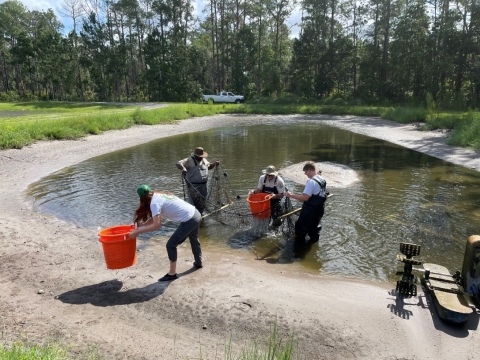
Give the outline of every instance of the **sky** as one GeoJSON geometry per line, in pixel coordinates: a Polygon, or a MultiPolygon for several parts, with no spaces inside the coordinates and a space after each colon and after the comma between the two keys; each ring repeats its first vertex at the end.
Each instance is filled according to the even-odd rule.
{"type": "MultiPolygon", "coordinates": [[[[72,20],[61,16],[58,10],[61,0],[19,0],[30,10],[42,10],[44,11],[50,8],[54,11],[58,18],[63,24],[65,33],[69,32],[73,27],[72,20]]],[[[299,28],[295,24],[299,23],[301,19],[301,13],[298,5],[292,14],[291,18],[287,20],[287,24],[291,27],[291,38],[298,36],[299,28]]],[[[195,0],[194,7],[199,17],[203,18],[205,16],[202,12],[203,8],[205,7],[204,0],[195,0]]],[[[0,0],[1,4],[7,0],[0,0]]]]}

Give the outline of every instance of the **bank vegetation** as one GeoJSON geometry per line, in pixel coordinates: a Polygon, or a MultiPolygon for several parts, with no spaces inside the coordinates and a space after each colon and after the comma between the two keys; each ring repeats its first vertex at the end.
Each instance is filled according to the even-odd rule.
{"type": "Polygon", "coordinates": [[[172,103],[165,107],[149,110],[127,104],[115,104],[48,102],[32,102],[0,103],[0,149],[21,148],[39,140],[76,139],[88,135],[116,129],[125,129],[135,125],[149,125],[170,123],[193,117],[211,116],[218,114],[252,114],[275,115],[310,114],[348,115],[378,117],[402,123],[419,123],[419,130],[430,130],[441,129],[449,132],[448,144],[459,146],[480,149],[480,111],[440,111],[432,100],[428,107],[402,107],[357,105],[336,99],[306,102],[293,98],[267,99],[255,104],[228,104],[172,103]]]}

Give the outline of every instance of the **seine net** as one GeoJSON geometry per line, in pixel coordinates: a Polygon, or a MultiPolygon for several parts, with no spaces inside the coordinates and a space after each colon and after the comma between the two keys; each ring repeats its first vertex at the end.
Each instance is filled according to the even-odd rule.
{"type": "Polygon", "coordinates": [[[229,180],[227,173],[220,164],[210,172],[207,187],[207,196],[203,196],[201,192],[195,188],[194,184],[189,183],[187,179],[183,177],[184,192],[189,192],[197,205],[203,208],[202,217],[208,217],[228,226],[232,227],[232,231],[248,229],[251,235],[258,237],[263,235],[270,231],[280,233],[287,238],[292,238],[294,235],[294,226],[295,222],[298,218],[299,212],[295,212],[292,204],[289,198],[284,197],[278,202],[274,202],[268,211],[272,214],[270,216],[262,211],[257,212],[252,209],[247,201],[245,196],[238,195],[229,180]]]}

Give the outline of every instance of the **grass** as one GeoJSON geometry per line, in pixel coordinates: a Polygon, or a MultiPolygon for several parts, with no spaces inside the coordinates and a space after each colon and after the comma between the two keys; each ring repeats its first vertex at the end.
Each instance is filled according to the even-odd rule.
{"type": "MultiPolygon", "coordinates": [[[[298,350],[296,338],[293,335],[283,340],[279,335],[276,323],[272,327],[269,337],[264,342],[252,341],[248,342],[235,351],[232,344],[232,337],[225,346],[224,357],[225,360],[289,360],[300,359],[300,355],[295,355],[293,351],[298,350]]],[[[0,344],[0,360],[67,360],[77,358],[92,360],[102,359],[98,352],[98,348],[94,347],[89,347],[80,355],[77,354],[72,357],[69,353],[69,348],[56,343],[44,345],[27,345],[20,341],[9,347],[7,347],[0,344]]],[[[205,360],[212,358],[204,356],[200,345],[199,354],[199,360],[205,360]]],[[[176,358],[182,359],[182,357],[174,356],[176,358]]],[[[220,359],[216,355],[214,359],[220,359]]]]}
{"type": "Polygon", "coordinates": [[[55,342],[43,345],[32,345],[26,344],[19,340],[18,342],[9,347],[0,344],[0,360],[68,360],[78,358],[89,360],[98,360],[102,359],[98,352],[98,348],[95,346],[90,346],[81,353],[76,352],[73,357],[69,355],[70,346],[64,346],[55,342]]]}
{"type": "Polygon", "coordinates": [[[454,130],[448,142],[449,144],[469,148],[480,149],[480,112],[470,112],[465,114],[461,114],[461,118],[460,122],[456,116],[453,120],[451,116],[446,116],[436,120],[431,126],[435,126],[444,129],[452,129],[454,130]]]}
{"type": "Polygon", "coordinates": [[[50,112],[60,112],[64,113],[66,112],[70,113],[74,112],[95,111],[104,110],[125,109],[132,108],[133,105],[112,103],[90,103],[68,102],[16,102],[10,103],[0,103],[0,111],[16,111],[14,112],[23,111],[50,112]]]}
{"type": "Polygon", "coordinates": [[[268,102],[256,104],[205,104],[193,103],[171,104],[167,107],[147,110],[128,105],[89,103],[30,102],[8,103],[0,103],[0,112],[4,116],[0,118],[0,149],[21,148],[39,140],[76,139],[91,134],[99,134],[107,130],[128,128],[134,125],[149,125],[170,123],[184,119],[222,114],[250,114],[273,115],[303,114],[307,115],[318,114],[364,116],[377,117],[403,123],[422,122],[425,130],[444,129],[452,130],[449,144],[480,149],[480,112],[466,112],[440,111],[434,108],[378,106],[348,104],[341,99],[335,99],[329,102],[301,102],[288,99],[280,102],[268,102]],[[29,115],[13,117],[20,111],[29,115]],[[7,115],[12,111],[12,117],[7,115]]]}
{"type": "MultiPolygon", "coordinates": [[[[92,134],[99,134],[108,130],[129,128],[134,125],[143,125],[164,124],[196,116],[204,116],[217,114],[221,108],[212,106],[210,107],[197,104],[175,104],[168,107],[150,110],[144,110],[133,107],[108,107],[94,105],[90,106],[76,107],[71,111],[66,110],[72,105],[71,103],[59,104],[50,107],[46,106],[42,109],[53,109],[40,114],[35,111],[39,106],[36,102],[30,106],[26,103],[22,103],[21,109],[30,115],[15,117],[6,117],[0,118],[0,149],[21,148],[39,140],[75,139],[92,134]]],[[[3,115],[8,114],[15,106],[11,104],[0,104],[0,109],[4,108],[3,115]]]]}
{"type": "Polygon", "coordinates": [[[277,325],[275,322],[268,339],[264,342],[253,341],[245,345],[236,353],[232,350],[231,343],[231,339],[225,349],[225,360],[285,360],[300,359],[300,355],[294,355],[294,351],[297,347],[298,351],[298,343],[293,335],[284,340],[279,337],[277,325]]]}
{"type": "Polygon", "coordinates": [[[55,344],[51,345],[39,346],[36,345],[32,346],[25,345],[22,343],[15,344],[9,348],[0,345],[0,359],[3,360],[62,360],[67,359],[66,354],[66,350],[60,346],[55,344]]]}

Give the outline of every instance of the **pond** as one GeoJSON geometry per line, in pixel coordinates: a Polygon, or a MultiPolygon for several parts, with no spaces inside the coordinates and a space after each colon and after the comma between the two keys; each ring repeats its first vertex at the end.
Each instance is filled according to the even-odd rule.
{"type": "MultiPolygon", "coordinates": [[[[209,153],[209,161],[220,160],[232,190],[244,201],[249,190],[255,187],[263,169],[271,164],[281,168],[304,161],[329,162],[348,166],[358,173],[360,181],[347,188],[329,188],[334,195],[327,202],[320,241],[310,247],[302,257],[292,255],[290,242],[280,234],[270,231],[260,239],[245,238],[245,229],[230,227],[210,219],[201,226],[200,237],[203,246],[217,250],[242,248],[271,264],[296,263],[308,270],[328,275],[379,280],[395,280],[395,272],[403,267],[396,259],[400,242],[412,242],[422,245],[420,260],[442,264],[453,270],[460,270],[466,241],[469,236],[478,233],[480,194],[480,173],[386,142],[308,121],[295,123],[279,121],[271,124],[225,127],[194,133],[178,135],[94,158],[50,175],[31,185],[28,192],[35,200],[35,209],[87,228],[106,227],[131,222],[133,213],[138,203],[136,187],[144,183],[156,189],[170,191],[183,199],[182,179],[175,163],[191,154],[194,147],[201,146],[209,153]]],[[[165,241],[158,235],[168,235],[176,225],[168,222],[158,233],[143,238],[155,241],[165,241]]],[[[299,194],[304,186],[285,179],[287,188],[299,194]]]]}

